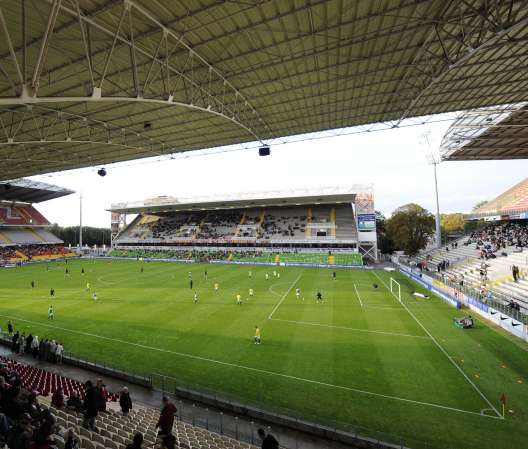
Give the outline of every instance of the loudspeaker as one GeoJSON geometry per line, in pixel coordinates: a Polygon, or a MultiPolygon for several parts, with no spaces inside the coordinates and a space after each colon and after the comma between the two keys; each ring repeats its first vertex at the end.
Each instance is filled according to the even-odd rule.
{"type": "Polygon", "coordinates": [[[270,154],[270,147],[268,146],[264,146],[259,148],[259,156],[269,156],[270,154]]]}
{"type": "Polygon", "coordinates": [[[106,176],[107,173],[105,168],[102,168],[97,171],[98,175],[102,177],[106,176]]]}

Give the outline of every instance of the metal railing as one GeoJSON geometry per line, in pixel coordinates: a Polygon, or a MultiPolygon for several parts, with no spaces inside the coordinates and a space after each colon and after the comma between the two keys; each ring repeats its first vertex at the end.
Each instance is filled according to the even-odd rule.
{"type": "MultiPolygon", "coordinates": [[[[495,291],[490,291],[485,295],[481,293],[478,289],[473,286],[464,284],[460,286],[460,283],[451,281],[450,279],[435,270],[430,270],[425,273],[431,277],[440,281],[447,286],[452,288],[473,298],[481,303],[490,307],[524,324],[528,324],[528,312],[524,309],[518,311],[509,306],[510,301],[513,300],[525,304],[525,300],[517,297],[514,295],[508,295],[495,291]]],[[[416,269],[416,267],[407,262],[407,263],[400,259],[409,269],[416,269]]]]}
{"type": "MultiPolygon", "coordinates": [[[[151,374],[152,387],[168,395],[174,396],[178,402],[178,419],[234,439],[252,444],[258,443],[256,421],[278,424],[277,425],[351,445],[357,447],[432,449],[439,447],[430,443],[375,430],[370,428],[339,421],[326,419],[316,416],[308,416],[287,408],[242,399],[224,392],[220,392],[173,377],[160,374],[151,374]],[[182,399],[189,401],[187,405],[182,399]]],[[[306,438],[299,437],[294,434],[281,435],[281,447],[288,449],[301,449],[306,438]]]]}

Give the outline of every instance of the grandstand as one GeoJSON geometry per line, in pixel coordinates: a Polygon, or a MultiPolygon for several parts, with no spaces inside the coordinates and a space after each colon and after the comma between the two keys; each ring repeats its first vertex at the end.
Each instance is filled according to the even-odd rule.
{"type": "MultiPolygon", "coordinates": [[[[163,197],[138,203],[112,205],[113,248],[122,252],[116,254],[125,255],[122,250],[165,251],[178,252],[178,247],[188,249],[188,254],[177,254],[177,258],[196,258],[196,251],[214,252],[213,257],[233,261],[276,263],[292,263],[357,265],[361,263],[362,256],[373,260],[377,259],[376,236],[372,186],[352,186],[348,188],[309,189],[300,191],[276,192],[261,192],[235,198],[219,197],[178,199],[163,197]],[[138,214],[130,224],[119,229],[121,224],[126,222],[125,215],[138,214]]],[[[136,256],[149,254],[132,252],[136,256]]]]}
{"type": "Polygon", "coordinates": [[[51,223],[37,210],[33,204],[71,194],[72,191],[44,183],[32,181],[25,179],[19,179],[6,182],[0,182],[0,262],[17,262],[33,260],[46,260],[72,256],[75,255],[71,251],[63,247],[63,242],[50,232],[51,223]]]}
{"type": "Polygon", "coordinates": [[[528,254],[525,250],[528,246],[528,177],[464,217],[468,220],[477,222],[477,230],[437,250],[433,250],[425,255],[423,262],[430,270],[441,273],[444,279],[473,290],[477,296],[495,300],[506,306],[513,306],[512,301],[518,304],[523,314],[528,314],[528,254]],[[514,265],[519,268],[519,279],[514,279],[512,269],[514,265]]]}

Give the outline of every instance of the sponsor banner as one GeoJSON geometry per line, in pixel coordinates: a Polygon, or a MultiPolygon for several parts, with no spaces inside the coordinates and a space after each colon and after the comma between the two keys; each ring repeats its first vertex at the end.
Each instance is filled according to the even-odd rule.
{"type": "Polygon", "coordinates": [[[371,231],[376,229],[376,219],[375,214],[359,214],[357,215],[358,227],[357,225],[358,231],[371,231]]]}
{"type": "Polygon", "coordinates": [[[463,302],[465,301],[465,294],[459,291],[453,287],[447,285],[437,279],[433,279],[433,285],[440,290],[456,300],[463,302]]]}
{"type": "Polygon", "coordinates": [[[501,216],[499,215],[494,215],[492,216],[484,217],[484,221],[499,221],[501,220],[501,216]]]}
{"type": "Polygon", "coordinates": [[[401,273],[409,277],[421,285],[432,291],[440,297],[454,306],[460,308],[462,304],[466,305],[470,310],[483,317],[493,322],[511,334],[528,342],[528,328],[520,322],[488,306],[475,298],[446,285],[442,282],[427,275],[423,274],[421,276],[403,265],[399,265],[401,273]]]}
{"type": "MultiPolygon", "coordinates": [[[[157,258],[141,258],[142,261],[147,261],[166,262],[189,263],[194,263],[196,260],[181,259],[157,258]]],[[[95,256],[91,255],[89,256],[84,256],[81,258],[92,259],[115,260],[131,260],[133,261],[137,259],[135,257],[113,256],[95,256]]]]}
{"type": "MultiPolygon", "coordinates": [[[[336,264],[332,265],[326,264],[314,264],[292,263],[281,263],[280,266],[291,267],[297,267],[320,268],[347,268],[364,269],[368,269],[371,267],[366,267],[359,265],[350,265],[336,264]]],[[[217,264],[248,265],[271,266],[278,266],[279,264],[271,262],[263,262],[241,261],[212,260],[210,263],[217,264]]]]}
{"type": "MultiPolygon", "coordinates": [[[[525,326],[520,322],[490,307],[489,306],[488,312],[486,317],[505,330],[523,340],[528,341],[528,335],[525,326]]],[[[480,311],[474,310],[478,313],[480,311]]]]}
{"type": "MultiPolygon", "coordinates": [[[[450,304],[458,309],[461,308],[461,302],[457,299],[451,296],[441,288],[434,283],[430,283],[426,282],[422,275],[417,268],[415,272],[409,268],[399,264],[400,272],[413,280],[423,287],[433,292],[438,296],[443,299],[450,304]]],[[[442,283],[438,281],[438,283],[445,287],[447,287],[442,283]]]]}

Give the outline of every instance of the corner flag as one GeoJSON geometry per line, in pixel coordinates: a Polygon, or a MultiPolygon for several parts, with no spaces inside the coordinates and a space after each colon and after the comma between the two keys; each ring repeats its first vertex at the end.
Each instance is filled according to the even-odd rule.
{"type": "Polygon", "coordinates": [[[506,393],[502,393],[500,397],[500,401],[502,406],[503,417],[504,419],[505,413],[505,408],[507,401],[507,397],[506,393]]]}

